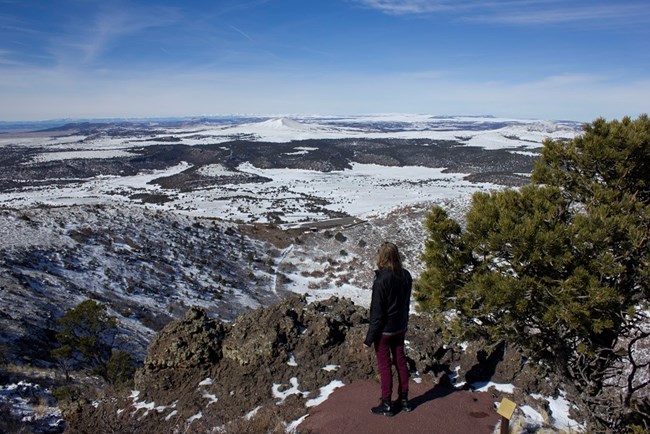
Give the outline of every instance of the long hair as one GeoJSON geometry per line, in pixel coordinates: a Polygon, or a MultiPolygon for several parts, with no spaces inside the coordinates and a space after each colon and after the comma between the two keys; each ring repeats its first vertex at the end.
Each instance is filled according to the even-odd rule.
{"type": "Polygon", "coordinates": [[[377,260],[376,262],[377,268],[381,270],[384,269],[390,270],[396,272],[402,270],[402,264],[399,252],[397,246],[394,244],[389,242],[385,242],[380,245],[377,254],[377,260]]]}

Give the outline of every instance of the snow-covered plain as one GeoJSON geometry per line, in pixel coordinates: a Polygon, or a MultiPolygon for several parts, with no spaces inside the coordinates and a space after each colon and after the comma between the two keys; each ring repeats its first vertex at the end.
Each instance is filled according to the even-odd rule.
{"type": "MultiPolygon", "coordinates": [[[[174,164],[160,170],[144,170],[132,176],[97,176],[91,179],[53,179],[57,185],[42,184],[0,191],[0,206],[27,207],[38,205],[102,204],[123,203],[136,194],[164,194],[168,196],[166,203],[156,205],[162,209],[179,210],[192,215],[242,221],[268,221],[269,215],[281,210],[284,221],[326,220],[328,211],[336,211],[355,216],[365,216],[412,204],[467,196],[477,190],[496,188],[495,185],[474,183],[464,180],[466,173],[444,173],[445,167],[433,168],[409,166],[395,167],[373,164],[355,164],[349,169],[323,172],[285,168],[264,169],[245,161],[239,167],[239,173],[252,174],[270,178],[270,182],[221,182],[216,186],[179,192],[161,188],[154,180],[189,171],[193,166],[188,163],[174,164]],[[327,205],[319,208],[309,207],[314,196],[323,199],[327,205]]],[[[72,127],[67,136],[58,130],[54,133],[22,134],[18,136],[4,135],[0,138],[0,148],[29,149],[31,157],[25,165],[57,162],[64,164],[66,160],[115,159],[134,155],[140,149],[167,143],[192,146],[211,145],[238,140],[253,142],[285,143],[303,140],[366,139],[424,139],[454,141],[458,146],[470,146],[493,150],[506,149],[533,156],[545,138],[568,139],[577,135],[578,125],[574,123],[480,117],[441,117],[422,115],[387,114],[370,116],[306,117],[260,119],[255,122],[206,122],[182,126],[159,126],[145,134],[142,130],[124,131],[117,133],[91,131],[84,135],[72,127]]],[[[220,164],[198,167],[198,173],[207,177],[231,177],[237,173],[220,164]]],[[[287,157],[298,158],[318,149],[310,146],[296,145],[293,151],[284,153],[287,157]]]]}

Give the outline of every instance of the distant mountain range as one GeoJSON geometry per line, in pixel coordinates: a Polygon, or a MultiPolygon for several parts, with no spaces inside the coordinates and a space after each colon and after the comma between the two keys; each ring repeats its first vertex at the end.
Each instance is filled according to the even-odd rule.
{"type": "MultiPolygon", "coordinates": [[[[500,123],[504,126],[524,122],[532,122],[528,120],[506,119],[488,115],[472,116],[448,116],[404,114],[381,114],[377,115],[331,116],[264,116],[236,115],[156,118],[116,118],[58,119],[35,121],[0,121],[0,134],[11,132],[64,131],[89,127],[97,128],[114,126],[151,127],[175,127],[212,124],[216,125],[239,124],[283,120],[290,120],[316,122],[322,122],[328,124],[342,124],[350,126],[357,124],[364,127],[375,126],[385,129],[394,126],[407,126],[416,122],[427,124],[443,125],[447,124],[455,128],[460,128],[477,125],[481,123],[493,128],[500,123]]],[[[581,123],[567,120],[553,122],[579,129],[581,123]]]]}

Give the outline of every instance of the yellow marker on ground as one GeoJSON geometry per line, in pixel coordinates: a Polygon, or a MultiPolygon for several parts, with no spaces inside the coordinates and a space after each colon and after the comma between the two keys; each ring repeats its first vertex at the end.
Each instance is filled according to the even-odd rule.
{"type": "Polygon", "coordinates": [[[506,398],[503,398],[497,410],[497,413],[502,416],[509,420],[511,419],[515,409],[516,409],[516,404],[512,401],[506,398]]]}
{"type": "Polygon", "coordinates": [[[502,416],[500,434],[509,434],[509,422],[513,415],[516,405],[514,402],[506,398],[503,398],[497,410],[497,413],[502,416]]]}

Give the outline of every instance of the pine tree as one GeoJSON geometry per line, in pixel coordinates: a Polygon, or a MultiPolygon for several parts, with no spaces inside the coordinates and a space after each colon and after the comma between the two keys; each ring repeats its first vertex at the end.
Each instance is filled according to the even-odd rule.
{"type": "Polygon", "coordinates": [[[650,246],[650,120],[644,115],[635,120],[607,121],[599,119],[585,126],[583,134],[568,142],[547,140],[534,170],[531,184],[520,189],[475,194],[463,228],[437,206],[429,213],[425,225],[429,234],[422,257],[426,267],[415,287],[415,295],[422,310],[445,314],[448,329],[459,338],[480,335],[495,342],[504,341],[515,343],[530,355],[552,366],[584,392],[585,400],[593,414],[593,427],[617,427],[639,407],[635,393],[645,385],[627,377],[619,397],[622,403],[617,413],[606,410],[612,397],[606,386],[622,363],[632,365],[632,376],[649,366],[635,359],[628,346],[648,337],[638,326],[645,320],[642,307],[647,305],[650,294],[648,287],[650,246]]]}
{"type": "Polygon", "coordinates": [[[67,311],[58,321],[59,331],[55,336],[60,346],[52,351],[52,356],[56,359],[68,378],[70,371],[74,369],[90,368],[96,373],[106,378],[108,373],[107,369],[112,353],[112,349],[117,331],[117,324],[116,319],[108,314],[105,306],[92,300],[85,300],[75,307],[67,311]]]}

